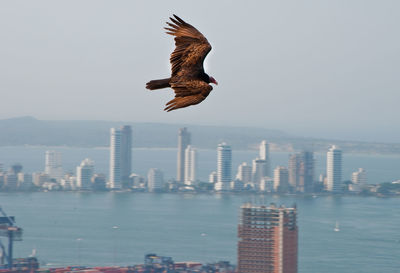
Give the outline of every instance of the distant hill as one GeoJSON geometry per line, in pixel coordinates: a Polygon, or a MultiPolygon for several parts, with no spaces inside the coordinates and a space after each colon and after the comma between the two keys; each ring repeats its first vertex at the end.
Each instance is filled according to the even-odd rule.
{"type": "Polygon", "coordinates": [[[110,128],[125,125],[131,125],[133,132],[133,147],[177,147],[177,130],[182,127],[187,127],[192,135],[192,142],[196,147],[213,149],[222,141],[229,143],[235,149],[255,149],[264,138],[271,143],[272,150],[293,151],[299,151],[305,149],[310,149],[316,151],[326,151],[330,144],[338,144],[345,152],[376,153],[400,153],[400,144],[375,143],[329,140],[297,137],[278,130],[271,130],[263,128],[247,127],[208,126],[181,124],[141,123],[105,121],[59,121],[39,120],[32,117],[20,117],[0,120],[0,146],[40,145],[53,146],[75,146],[88,147],[109,146],[109,140],[110,128]]]}

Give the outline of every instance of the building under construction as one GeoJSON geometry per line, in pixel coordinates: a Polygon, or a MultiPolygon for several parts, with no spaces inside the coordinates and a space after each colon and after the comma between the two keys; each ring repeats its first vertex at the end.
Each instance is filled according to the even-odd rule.
{"type": "Polygon", "coordinates": [[[298,247],[298,228],[296,222],[296,218],[297,212],[296,207],[290,208],[278,207],[273,204],[269,206],[256,206],[248,203],[241,206],[240,213],[240,222],[238,228],[238,235],[239,239],[238,246],[238,263],[237,267],[238,273],[297,273],[298,247]]]}

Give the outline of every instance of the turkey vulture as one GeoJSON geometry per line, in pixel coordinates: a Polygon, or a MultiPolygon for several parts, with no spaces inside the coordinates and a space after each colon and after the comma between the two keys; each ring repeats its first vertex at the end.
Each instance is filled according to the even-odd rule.
{"type": "Polygon", "coordinates": [[[166,79],[152,80],[146,84],[146,88],[152,90],[170,87],[175,91],[175,98],[167,103],[165,110],[170,111],[200,103],[207,97],[213,88],[209,83],[218,84],[216,80],[204,72],[203,64],[204,60],[211,49],[211,46],[205,37],[194,27],[187,23],[177,16],[173,14],[174,18],[169,17],[172,23],[167,22],[166,33],[175,36],[175,49],[170,57],[170,62],[172,67],[171,77],[166,79]]]}

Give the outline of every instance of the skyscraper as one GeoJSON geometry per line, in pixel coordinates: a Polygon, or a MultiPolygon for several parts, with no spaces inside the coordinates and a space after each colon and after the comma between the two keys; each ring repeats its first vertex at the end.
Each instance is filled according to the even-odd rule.
{"type": "Polygon", "coordinates": [[[266,140],[264,140],[260,143],[259,150],[259,156],[261,160],[265,160],[265,165],[266,163],[264,176],[271,176],[271,167],[270,156],[269,145],[266,140]]]}
{"type": "Polygon", "coordinates": [[[87,158],[81,162],[80,166],[77,167],[77,188],[78,188],[82,190],[88,190],[92,188],[92,184],[91,180],[94,173],[94,162],[87,158]]]}
{"type": "Polygon", "coordinates": [[[236,177],[236,178],[244,183],[248,183],[252,181],[252,167],[250,166],[245,162],[243,162],[243,163],[239,165],[238,170],[236,177]]]}
{"type": "Polygon", "coordinates": [[[292,154],[289,158],[288,170],[289,174],[289,183],[293,189],[297,190],[298,187],[300,183],[301,167],[302,163],[302,159],[300,154],[292,154]]]}
{"type": "Polygon", "coordinates": [[[187,185],[193,185],[196,180],[196,176],[197,158],[197,150],[195,149],[190,145],[188,145],[185,151],[185,162],[184,179],[184,183],[187,185]]]}
{"type": "Polygon", "coordinates": [[[232,180],[231,171],[232,173],[232,154],[231,147],[224,142],[218,145],[217,154],[217,182],[215,185],[215,190],[220,191],[229,190],[230,188],[230,184],[232,180]]]}
{"type": "Polygon", "coordinates": [[[45,172],[49,177],[55,179],[59,183],[63,175],[63,172],[61,158],[61,153],[56,151],[46,151],[45,156],[45,172]]]}
{"type": "Polygon", "coordinates": [[[111,128],[110,143],[110,176],[109,187],[113,189],[119,189],[123,187],[124,183],[129,183],[129,176],[131,172],[131,151],[132,147],[131,128],[130,126],[124,126],[119,129],[115,128],[111,128]]]}
{"type": "Polygon", "coordinates": [[[191,136],[186,127],[184,128],[180,128],[178,134],[178,144],[177,165],[177,176],[176,180],[181,183],[185,182],[184,181],[184,177],[185,151],[187,147],[187,146],[191,144],[191,136]]]}
{"type": "Polygon", "coordinates": [[[285,193],[290,191],[289,177],[288,170],[286,167],[281,166],[277,166],[274,171],[274,189],[276,192],[285,193]]]}
{"type": "Polygon", "coordinates": [[[257,158],[253,160],[252,165],[252,180],[257,188],[259,188],[260,183],[262,179],[266,176],[267,170],[267,164],[266,160],[265,160],[257,158]]]}
{"type": "Polygon", "coordinates": [[[303,151],[301,154],[302,161],[301,168],[301,173],[298,190],[302,192],[306,192],[309,193],[314,191],[314,157],[313,152],[309,151],[303,151]]]}
{"type": "Polygon", "coordinates": [[[163,174],[161,170],[154,168],[153,168],[149,170],[148,175],[148,191],[151,192],[155,192],[162,191],[164,186],[164,183],[163,174]]]}
{"type": "Polygon", "coordinates": [[[129,179],[132,172],[132,131],[131,126],[122,126],[121,129],[121,179],[122,187],[124,187],[129,184],[129,179]]]}
{"type": "Polygon", "coordinates": [[[238,273],[297,273],[298,261],[298,229],[296,221],[297,215],[297,211],[296,207],[291,208],[277,207],[272,203],[269,207],[263,206],[256,206],[248,203],[241,206],[240,213],[240,222],[238,226],[238,273]]]}
{"type": "Polygon", "coordinates": [[[329,150],[327,153],[327,191],[336,192],[336,193],[341,192],[342,188],[342,150],[338,149],[334,144],[329,150]]]}

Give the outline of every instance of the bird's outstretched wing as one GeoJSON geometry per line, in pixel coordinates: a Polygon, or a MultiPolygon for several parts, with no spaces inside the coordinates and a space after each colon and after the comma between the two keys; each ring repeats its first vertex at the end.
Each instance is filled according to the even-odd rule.
{"type": "Polygon", "coordinates": [[[164,28],[168,31],[165,33],[175,36],[175,43],[176,47],[170,57],[170,61],[172,68],[171,77],[178,76],[180,77],[193,78],[197,77],[201,72],[204,72],[203,65],[204,59],[211,50],[211,46],[205,37],[193,26],[187,23],[177,16],[173,14],[174,18],[170,17],[172,23],[168,22],[167,23],[169,27],[164,28]]]}
{"type": "Polygon", "coordinates": [[[174,90],[176,94],[174,99],[170,101],[166,104],[166,108],[164,110],[169,112],[170,111],[175,110],[179,108],[183,108],[188,106],[197,104],[204,100],[209,94],[213,88],[212,86],[203,81],[199,80],[190,80],[192,81],[179,82],[171,83],[171,86],[174,90]]]}

